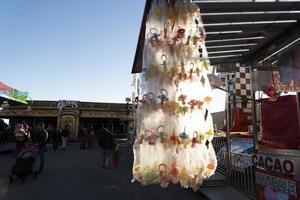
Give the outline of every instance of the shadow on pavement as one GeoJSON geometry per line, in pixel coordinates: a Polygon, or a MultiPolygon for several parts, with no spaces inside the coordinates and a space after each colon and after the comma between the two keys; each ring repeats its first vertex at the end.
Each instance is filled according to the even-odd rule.
{"type": "Polygon", "coordinates": [[[133,157],[131,148],[127,147],[122,147],[123,153],[120,160],[120,169],[118,170],[111,168],[107,170],[101,168],[101,151],[98,147],[94,149],[79,150],[79,143],[71,143],[66,151],[50,152],[48,151],[45,156],[45,170],[35,179],[28,177],[23,184],[20,180],[15,180],[13,184],[9,184],[8,177],[8,173],[15,161],[14,154],[0,155],[0,199],[5,200],[65,200],[69,199],[74,200],[109,200],[119,199],[126,200],[152,200],[159,199],[170,200],[193,199],[197,200],[206,199],[200,193],[196,193],[189,189],[183,189],[176,185],[171,185],[167,188],[163,189],[158,185],[142,186],[138,183],[131,183],[131,169],[133,157]]]}

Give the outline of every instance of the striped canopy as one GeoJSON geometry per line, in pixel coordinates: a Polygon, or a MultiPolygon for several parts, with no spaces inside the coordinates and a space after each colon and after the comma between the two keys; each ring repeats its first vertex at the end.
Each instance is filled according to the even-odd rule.
{"type": "Polygon", "coordinates": [[[27,98],[29,93],[27,92],[23,92],[13,88],[7,85],[2,82],[0,82],[0,101],[8,101],[10,105],[11,104],[27,104],[27,98]]]}

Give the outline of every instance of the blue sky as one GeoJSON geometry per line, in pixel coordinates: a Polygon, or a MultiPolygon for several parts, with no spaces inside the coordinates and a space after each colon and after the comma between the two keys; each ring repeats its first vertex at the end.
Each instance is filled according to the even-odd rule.
{"type": "Polygon", "coordinates": [[[131,87],[132,75],[130,74],[137,42],[145,1],[138,0],[124,1],[78,0],[3,0],[0,3],[0,65],[1,73],[0,80],[20,90],[28,91],[33,99],[53,100],[66,99],[85,101],[118,102],[124,102],[126,97],[131,97],[132,88],[131,87]]]}
{"type": "MultiPolygon", "coordinates": [[[[132,80],[131,70],[137,43],[139,31],[145,4],[145,0],[116,1],[94,0],[0,0],[0,7],[0,81],[20,90],[29,92],[32,99],[39,100],[71,100],[105,102],[125,102],[125,97],[131,97],[133,89],[131,86],[132,80]]],[[[213,105],[213,111],[224,110],[224,94],[216,90],[213,105]]]]}

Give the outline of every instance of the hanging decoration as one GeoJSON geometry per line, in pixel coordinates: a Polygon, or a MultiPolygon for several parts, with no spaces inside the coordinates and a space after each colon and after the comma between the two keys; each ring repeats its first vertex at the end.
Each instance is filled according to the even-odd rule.
{"type": "Polygon", "coordinates": [[[212,99],[212,90],[207,76],[210,65],[205,44],[205,32],[199,9],[196,4],[181,0],[172,1],[162,0],[154,0],[147,18],[143,60],[143,72],[140,78],[137,118],[137,138],[134,145],[133,181],[139,181],[143,185],[159,183],[163,187],[167,187],[169,183],[178,183],[185,188],[191,187],[196,191],[205,179],[214,173],[217,163],[215,153],[211,143],[213,136],[213,123],[210,111],[210,107],[212,99]]]}

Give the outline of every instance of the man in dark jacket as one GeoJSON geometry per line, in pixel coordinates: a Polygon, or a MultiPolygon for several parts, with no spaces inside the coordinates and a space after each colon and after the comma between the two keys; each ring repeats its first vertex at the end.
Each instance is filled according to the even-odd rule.
{"type": "Polygon", "coordinates": [[[81,140],[80,145],[80,149],[85,149],[87,138],[87,131],[85,127],[82,127],[79,131],[79,136],[81,140]]]}
{"type": "Polygon", "coordinates": [[[104,128],[101,133],[99,137],[99,139],[98,143],[100,146],[102,150],[103,163],[102,168],[108,169],[110,161],[112,156],[113,142],[113,135],[108,130],[104,128]]]}
{"type": "Polygon", "coordinates": [[[58,150],[58,146],[60,139],[61,138],[60,133],[58,129],[55,129],[52,133],[53,147],[52,147],[54,152],[56,152],[58,150]]]}
{"type": "Polygon", "coordinates": [[[31,139],[33,144],[37,145],[38,149],[39,149],[38,151],[40,162],[39,170],[38,171],[39,173],[42,172],[44,165],[44,154],[46,150],[46,143],[48,138],[48,134],[46,130],[45,131],[45,127],[44,123],[38,123],[35,130],[31,133],[30,138],[31,139]]]}
{"type": "Polygon", "coordinates": [[[61,134],[62,138],[62,150],[66,150],[66,146],[68,138],[71,133],[71,124],[67,125],[64,126],[66,127],[64,127],[61,134]]]}

